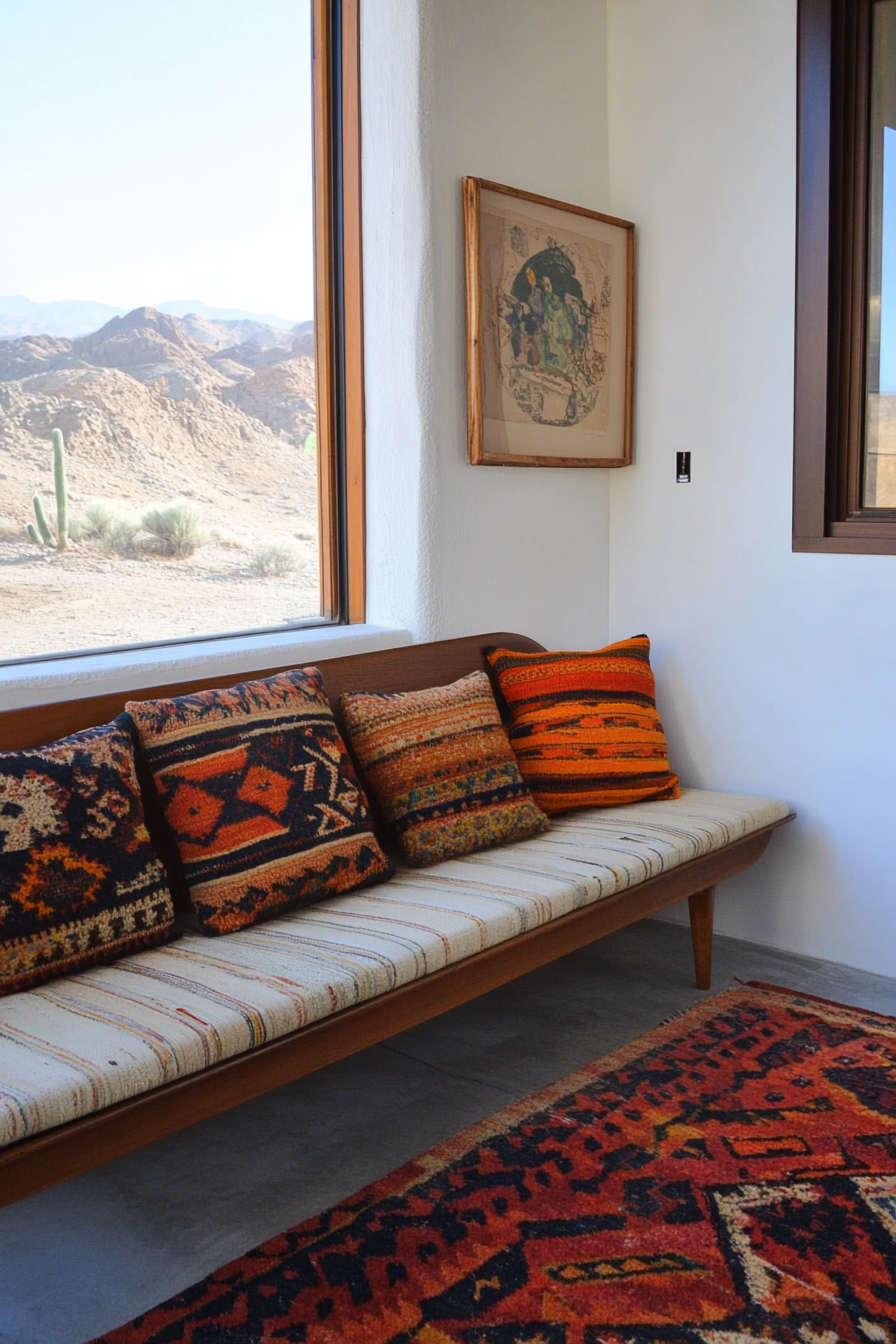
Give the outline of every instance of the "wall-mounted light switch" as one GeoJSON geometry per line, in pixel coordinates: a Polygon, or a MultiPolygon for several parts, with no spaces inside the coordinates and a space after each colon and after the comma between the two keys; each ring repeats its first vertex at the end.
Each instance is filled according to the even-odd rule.
{"type": "Polygon", "coordinates": [[[691,479],[691,451],[678,451],[676,454],[676,483],[690,483],[691,479]]]}

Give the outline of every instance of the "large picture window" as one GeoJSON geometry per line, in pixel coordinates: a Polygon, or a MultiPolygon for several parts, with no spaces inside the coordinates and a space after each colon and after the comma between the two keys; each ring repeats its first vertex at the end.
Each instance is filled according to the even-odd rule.
{"type": "Polygon", "coordinates": [[[0,15],[0,661],[363,618],[363,538],[357,0],[157,0],[142,6],[115,0],[8,0],[0,15]]]}
{"type": "Polygon", "coordinates": [[[798,0],[798,147],[796,362],[793,547],[798,551],[896,553],[896,0],[798,0]]]}

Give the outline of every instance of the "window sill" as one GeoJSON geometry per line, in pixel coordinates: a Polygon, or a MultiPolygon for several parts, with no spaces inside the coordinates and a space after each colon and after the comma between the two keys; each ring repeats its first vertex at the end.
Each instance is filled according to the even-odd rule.
{"type": "Polygon", "coordinates": [[[126,651],[91,654],[0,667],[0,711],[178,682],[232,674],[236,681],[251,672],[294,662],[298,666],[322,659],[409,645],[413,638],[409,631],[359,624],[269,633],[126,651]]]}
{"type": "Polygon", "coordinates": [[[838,526],[834,523],[832,530],[834,534],[829,536],[794,536],[792,550],[796,553],[814,553],[888,555],[896,554],[896,536],[850,532],[841,533],[833,530],[838,526]]]}

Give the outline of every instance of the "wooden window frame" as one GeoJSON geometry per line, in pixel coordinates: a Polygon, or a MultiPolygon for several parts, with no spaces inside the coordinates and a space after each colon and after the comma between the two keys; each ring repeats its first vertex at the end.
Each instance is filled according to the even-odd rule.
{"type": "Polygon", "coordinates": [[[798,166],[793,551],[896,555],[896,509],[864,508],[862,501],[866,388],[867,226],[870,148],[871,36],[872,0],[798,0],[798,166]]]}
{"type": "Polygon", "coordinates": [[[361,253],[361,169],[359,0],[312,0],[313,54],[315,238],[315,361],[317,385],[320,567],[322,620],[337,623],[357,623],[365,620],[365,535],[363,326],[361,253]]]}

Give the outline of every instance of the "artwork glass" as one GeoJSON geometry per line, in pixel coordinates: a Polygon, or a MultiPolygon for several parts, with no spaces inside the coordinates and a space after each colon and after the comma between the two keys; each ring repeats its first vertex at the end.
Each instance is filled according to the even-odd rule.
{"type": "Polygon", "coordinates": [[[465,185],[468,260],[470,460],[477,463],[540,465],[625,465],[630,459],[632,225],[467,178],[465,185]]]}

